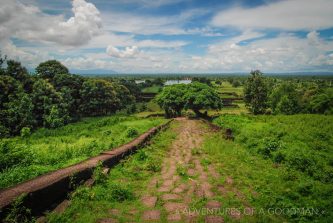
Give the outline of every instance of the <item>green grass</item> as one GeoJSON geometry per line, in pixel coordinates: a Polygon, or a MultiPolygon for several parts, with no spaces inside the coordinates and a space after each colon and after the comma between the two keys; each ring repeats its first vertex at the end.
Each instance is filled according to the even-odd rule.
{"type": "MultiPolygon", "coordinates": [[[[243,95],[243,86],[235,87],[234,87],[228,82],[224,81],[223,80],[222,85],[215,85],[217,89],[218,92],[223,93],[235,93],[239,96],[242,97],[243,95]]],[[[225,97],[229,97],[231,96],[227,96],[225,97]]]]}
{"type": "MultiPolygon", "coordinates": [[[[205,151],[217,162],[223,166],[221,173],[224,177],[233,176],[237,188],[245,194],[253,207],[257,210],[263,210],[266,214],[259,214],[249,217],[248,221],[252,220],[264,222],[279,222],[283,221],[302,222],[329,222],[333,217],[333,144],[333,116],[315,115],[298,115],[288,116],[284,115],[274,116],[252,116],[222,115],[213,122],[225,128],[232,128],[236,141],[225,141],[219,133],[212,136],[207,139],[204,146],[205,151]],[[283,215],[270,215],[266,212],[271,208],[276,209],[292,210],[296,208],[312,208],[324,212],[317,215],[308,213],[287,213],[283,215]],[[251,191],[256,191],[257,196],[252,195],[251,191]]],[[[231,202],[225,199],[221,202],[231,202]]]]}
{"type": "Polygon", "coordinates": [[[144,119],[132,116],[126,116],[114,115],[116,116],[93,118],[86,118],[79,122],[56,129],[39,129],[30,136],[26,138],[18,137],[0,140],[0,188],[5,188],[32,178],[47,172],[68,166],[77,163],[90,157],[98,155],[101,151],[109,150],[132,140],[137,135],[132,133],[136,131],[140,134],[155,126],[166,121],[161,118],[154,118],[144,119]]]}
{"type": "Polygon", "coordinates": [[[67,208],[63,214],[57,214],[53,213],[48,216],[49,222],[61,223],[70,222],[80,222],[84,223],[95,222],[99,219],[112,217],[122,222],[141,222],[140,216],[145,209],[140,200],[140,197],[147,192],[147,188],[151,179],[160,173],[162,160],[166,157],[168,148],[176,137],[176,133],[173,129],[177,128],[178,123],[171,123],[170,128],[160,133],[154,137],[150,145],[140,149],[138,152],[124,160],[112,169],[104,182],[101,182],[90,188],[83,186],[79,187],[71,196],[71,205],[67,208]],[[109,213],[111,209],[116,209],[121,213],[117,214],[109,213]],[[138,213],[131,216],[129,212],[135,209],[138,213]]]}
{"type": "Polygon", "coordinates": [[[154,85],[154,86],[149,87],[142,89],[142,92],[145,93],[159,93],[163,87],[154,85]]]}

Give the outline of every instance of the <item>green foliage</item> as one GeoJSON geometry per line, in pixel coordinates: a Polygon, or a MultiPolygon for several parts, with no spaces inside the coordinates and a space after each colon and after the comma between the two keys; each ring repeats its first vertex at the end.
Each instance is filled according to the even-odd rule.
{"type": "Polygon", "coordinates": [[[104,151],[109,150],[128,142],[134,138],[134,135],[128,136],[127,133],[128,129],[133,128],[140,134],[157,125],[161,124],[166,120],[159,118],[140,119],[136,117],[115,115],[111,117],[91,118],[86,118],[79,122],[60,127],[56,129],[51,129],[41,128],[34,132],[30,136],[22,137],[16,137],[5,139],[0,139],[0,188],[4,188],[21,182],[51,171],[77,163],[90,157],[95,156],[104,151]]]}
{"type": "Polygon", "coordinates": [[[1,172],[5,170],[10,170],[10,168],[20,165],[22,166],[26,166],[30,165],[33,161],[34,156],[33,154],[26,146],[22,145],[14,145],[16,144],[11,142],[5,141],[0,141],[0,170],[1,172]]]}
{"type": "Polygon", "coordinates": [[[158,95],[156,97],[156,101],[162,109],[164,109],[167,117],[176,117],[181,115],[181,111],[184,109],[186,101],[185,100],[184,96],[187,89],[187,86],[183,84],[179,84],[181,85],[174,85],[165,87],[162,92],[158,95]]]}
{"type": "Polygon", "coordinates": [[[131,127],[127,129],[126,134],[127,137],[134,137],[138,136],[139,133],[137,129],[131,127]]]}
{"type": "Polygon", "coordinates": [[[20,132],[21,137],[24,137],[25,138],[31,135],[31,129],[27,127],[23,127],[20,132]]]}
{"type": "Polygon", "coordinates": [[[115,86],[111,83],[107,81],[103,80],[99,80],[89,79],[84,82],[82,86],[80,93],[81,97],[85,99],[81,102],[80,109],[85,115],[96,115],[94,116],[111,114],[120,108],[119,103],[120,103],[120,99],[116,97],[116,91],[115,86]]]}
{"type": "Polygon", "coordinates": [[[7,76],[0,76],[0,90],[2,93],[0,97],[0,126],[2,126],[0,131],[2,137],[14,134],[18,134],[23,127],[27,126],[31,126],[35,123],[33,123],[32,111],[33,107],[32,102],[28,95],[24,91],[20,83],[11,77],[7,76]]]}
{"type": "Polygon", "coordinates": [[[270,116],[247,116],[225,115],[214,120],[215,123],[223,127],[233,129],[236,136],[236,141],[243,145],[251,151],[261,155],[277,163],[281,163],[295,170],[299,171],[316,180],[323,182],[332,182],[333,168],[329,161],[333,158],[331,153],[333,142],[333,121],[332,116],[308,115],[298,115],[288,116],[284,115],[270,116]]]}
{"type": "Polygon", "coordinates": [[[293,114],[297,113],[301,111],[300,99],[300,95],[299,94],[296,90],[296,86],[295,84],[287,82],[275,87],[270,95],[270,102],[273,113],[292,114],[293,114]]]}
{"type": "Polygon", "coordinates": [[[202,116],[200,110],[205,109],[221,109],[222,105],[222,101],[216,91],[211,87],[205,84],[199,83],[193,82],[195,83],[189,84],[184,96],[186,102],[185,107],[187,109],[191,109],[195,112],[197,116],[202,116]]]}
{"type": "Polygon", "coordinates": [[[48,61],[41,63],[37,66],[36,71],[37,75],[45,79],[53,79],[56,74],[68,74],[69,72],[67,68],[58,61],[54,60],[48,60],[48,61]]]}
{"type": "Polygon", "coordinates": [[[333,114],[333,88],[327,88],[329,89],[325,89],[324,91],[317,94],[312,97],[310,102],[308,106],[309,111],[312,113],[331,114],[333,114]]]}
{"type": "Polygon", "coordinates": [[[61,117],[58,107],[54,105],[51,109],[50,114],[46,115],[45,114],[44,121],[44,126],[48,128],[56,128],[60,127],[64,125],[64,119],[65,118],[61,117]]]}
{"type": "MultiPolygon", "coordinates": [[[[114,167],[110,169],[110,172],[107,176],[107,180],[100,183],[96,183],[92,188],[84,187],[80,187],[72,194],[71,205],[61,214],[52,213],[48,214],[47,219],[49,223],[70,222],[96,222],[100,219],[110,215],[110,209],[116,209],[123,213],[128,213],[133,209],[138,210],[140,214],[145,207],[142,206],[141,195],[146,194],[148,186],[156,187],[150,184],[152,178],[157,176],[158,172],[160,171],[161,161],[166,155],[169,147],[176,136],[176,131],[174,131],[175,123],[171,123],[171,128],[159,133],[152,139],[151,143],[130,156],[114,167]]],[[[125,219],[120,215],[112,216],[121,222],[128,222],[130,219],[125,219]]],[[[141,218],[136,219],[131,215],[130,221],[142,222],[141,218]]]]}
{"type": "Polygon", "coordinates": [[[265,111],[267,107],[268,95],[268,90],[267,85],[263,77],[261,72],[258,70],[254,71],[251,71],[251,75],[247,80],[244,87],[244,100],[246,104],[246,106],[250,109],[252,113],[257,114],[263,114],[265,111]]]}
{"type": "Polygon", "coordinates": [[[133,200],[135,196],[133,192],[130,188],[125,186],[125,185],[118,183],[120,184],[116,183],[115,184],[111,184],[108,191],[111,193],[109,195],[111,199],[109,200],[120,202],[127,200],[133,200]]]}
{"type": "Polygon", "coordinates": [[[103,166],[101,162],[100,162],[94,170],[93,174],[93,178],[95,182],[95,183],[100,184],[101,184],[105,183],[107,179],[107,175],[103,173],[103,166]]]}
{"type": "Polygon", "coordinates": [[[215,90],[207,85],[201,83],[196,82],[187,85],[183,84],[174,85],[166,87],[163,90],[156,98],[157,103],[164,109],[167,117],[173,117],[180,116],[183,109],[191,109],[199,116],[203,116],[199,110],[206,109],[220,109],[222,106],[222,102],[219,96],[215,90]]]}
{"type": "MultiPolygon", "coordinates": [[[[320,132],[324,137],[327,143],[331,143],[332,127],[331,128],[332,117],[313,115],[281,116],[250,116],[246,119],[242,116],[235,126],[238,130],[234,142],[221,139],[220,132],[211,135],[204,141],[203,151],[217,162],[223,165],[222,177],[232,176],[234,183],[232,187],[242,192],[253,208],[266,212],[258,215],[250,216],[243,216],[243,222],[330,222],[333,216],[332,210],[333,192],[332,182],[326,174],[332,171],[332,166],[329,166],[329,157],[332,157],[330,144],[327,144],[326,153],[315,151],[311,148],[311,142],[316,138],[315,133],[320,132]],[[286,212],[279,215],[267,215],[267,209],[288,209],[315,208],[320,214],[299,212],[290,213],[286,212]],[[241,122],[247,119],[247,124],[241,122]],[[261,149],[267,153],[260,153],[261,149]],[[272,162],[280,163],[278,165],[272,162]]],[[[220,199],[226,206],[234,205],[236,199],[234,195],[220,199]]],[[[223,120],[225,124],[233,122],[238,116],[225,115],[216,120],[223,120]]]]}
{"type": "Polygon", "coordinates": [[[28,223],[33,221],[33,220],[31,221],[31,210],[27,208],[22,205],[25,195],[23,194],[14,201],[12,206],[9,212],[6,216],[4,220],[4,223],[28,223]]]}

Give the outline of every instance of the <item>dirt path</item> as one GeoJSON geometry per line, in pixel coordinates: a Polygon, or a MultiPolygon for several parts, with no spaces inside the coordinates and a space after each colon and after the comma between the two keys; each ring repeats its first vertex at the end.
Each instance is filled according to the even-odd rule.
{"type": "MultiPolygon", "coordinates": [[[[177,139],[174,141],[167,157],[163,162],[161,174],[158,178],[154,178],[150,183],[149,193],[142,197],[142,204],[151,209],[144,212],[142,216],[142,220],[147,221],[159,221],[161,218],[161,210],[153,209],[158,201],[162,202],[164,210],[167,214],[166,221],[196,222],[196,218],[198,217],[198,213],[189,209],[189,206],[194,199],[207,198],[206,208],[212,209],[221,207],[220,203],[214,200],[213,186],[209,182],[208,178],[220,178],[219,174],[211,164],[207,169],[201,163],[200,149],[198,150],[203,141],[204,135],[208,133],[198,120],[178,119],[181,125],[177,139]]],[[[211,215],[205,218],[205,222],[223,222],[223,217],[216,215],[211,215]]]]}

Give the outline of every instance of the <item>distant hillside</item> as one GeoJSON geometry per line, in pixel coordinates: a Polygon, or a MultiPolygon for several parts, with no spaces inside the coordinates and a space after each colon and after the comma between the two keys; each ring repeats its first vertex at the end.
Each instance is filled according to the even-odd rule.
{"type": "Polygon", "coordinates": [[[70,72],[74,74],[78,74],[86,76],[105,76],[117,74],[117,72],[112,70],[102,70],[98,69],[84,70],[74,69],[70,69],[70,72]]]}

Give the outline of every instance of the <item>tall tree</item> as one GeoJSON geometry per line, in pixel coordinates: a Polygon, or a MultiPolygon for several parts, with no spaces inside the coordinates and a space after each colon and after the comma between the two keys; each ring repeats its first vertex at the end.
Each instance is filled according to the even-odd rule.
{"type": "Polygon", "coordinates": [[[109,82],[104,80],[94,79],[89,79],[84,82],[82,88],[80,92],[82,100],[80,107],[81,111],[86,115],[91,115],[95,116],[100,115],[105,115],[113,113],[119,109],[119,100],[116,96],[115,87],[109,82]]]}
{"type": "Polygon", "coordinates": [[[40,79],[34,83],[32,95],[31,95],[34,106],[34,108],[33,113],[37,122],[39,126],[43,125],[43,126],[47,125],[46,122],[46,117],[51,114],[51,110],[53,106],[57,106],[61,103],[62,99],[61,94],[55,90],[53,86],[48,82],[46,80],[40,79]]]}
{"type": "Polygon", "coordinates": [[[56,60],[48,60],[48,61],[41,63],[37,66],[36,71],[37,75],[45,79],[53,79],[56,74],[69,74],[69,71],[67,67],[66,67],[58,61],[56,60]]]}
{"type": "Polygon", "coordinates": [[[246,104],[246,106],[250,109],[252,113],[257,114],[263,114],[268,106],[267,101],[268,103],[268,88],[262,73],[258,70],[254,70],[256,71],[251,71],[250,75],[251,75],[247,80],[244,87],[244,100],[246,104]]]}
{"type": "Polygon", "coordinates": [[[30,98],[24,91],[20,82],[9,76],[2,75],[0,78],[0,132],[1,137],[9,135],[18,134],[23,127],[30,127],[34,124],[34,120],[32,116],[32,112],[33,106],[30,98]]]}

